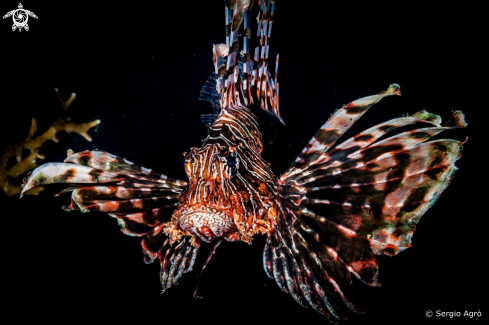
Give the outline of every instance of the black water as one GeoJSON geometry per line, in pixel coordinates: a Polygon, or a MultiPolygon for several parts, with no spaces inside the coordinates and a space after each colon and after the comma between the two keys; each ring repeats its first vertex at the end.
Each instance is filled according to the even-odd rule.
{"type": "MultiPolygon", "coordinates": [[[[189,3],[139,3],[106,5],[82,3],[43,4],[36,2],[23,3],[25,8],[34,11],[39,19],[29,18],[30,31],[11,32],[11,18],[0,21],[1,103],[0,148],[24,139],[27,134],[31,116],[37,118],[39,131],[44,132],[61,113],[53,89],[57,86],[65,99],[72,91],[78,94],[68,114],[78,123],[101,118],[102,124],[92,135],[92,143],[60,133],[60,143],[45,143],[40,152],[46,156],[45,162],[61,161],[70,147],[76,152],[95,148],[107,151],[180,180],[185,177],[182,153],[192,146],[198,146],[207,133],[198,116],[211,112],[206,103],[196,100],[202,85],[212,70],[212,44],[224,42],[224,10],[222,2],[195,2],[189,3]]],[[[273,280],[266,278],[261,264],[262,238],[257,238],[253,246],[242,243],[223,243],[210,263],[202,279],[203,300],[192,299],[197,273],[210,248],[201,249],[194,271],[182,277],[180,283],[161,296],[157,264],[144,265],[138,238],[124,237],[113,219],[103,214],[65,213],[60,207],[69,203],[69,197],[52,198],[63,187],[51,186],[36,197],[1,197],[1,235],[3,314],[13,313],[19,319],[71,322],[66,314],[109,320],[120,315],[152,321],[215,322],[269,324],[327,322],[318,312],[298,306],[288,294],[280,292],[273,280]],[[16,313],[17,308],[30,312],[16,313]]],[[[266,155],[277,175],[283,173],[309,140],[335,109],[355,99],[380,92],[394,82],[401,85],[402,97],[388,98],[372,108],[348,133],[346,138],[385,120],[424,109],[448,119],[452,110],[462,109],[471,128],[447,132],[446,136],[461,140],[468,136],[477,140],[472,122],[476,119],[476,108],[466,102],[458,88],[465,81],[457,76],[464,66],[453,50],[465,42],[452,20],[458,9],[449,7],[420,8],[410,4],[364,1],[360,6],[349,2],[324,5],[278,1],[271,43],[271,57],[280,52],[280,109],[287,126],[278,129],[277,142],[267,148],[266,155]]],[[[452,183],[422,219],[413,238],[413,247],[393,258],[379,257],[381,288],[370,288],[354,280],[356,302],[366,315],[348,314],[350,324],[365,322],[409,324],[420,321],[431,323],[477,323],[477,319],[437,317],[426,318],[425,311],[487,311],[486,304],[475,297],[483,281],[482,211],[475,207],[476,196],[482,193],[473,184],[482,174],[475,166],[476,146],[468,142],[452,183]]],[[[2,13],[15,9],[18,3],[5,1],[0,6],[2,13]]]]}

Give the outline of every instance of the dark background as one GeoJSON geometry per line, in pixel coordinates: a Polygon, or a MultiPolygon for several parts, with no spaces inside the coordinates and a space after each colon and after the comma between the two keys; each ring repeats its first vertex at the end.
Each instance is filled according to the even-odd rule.
{"type": "MultiPolygon", "coordinates": [[[[484,184],[485,164],[477,155],[483,147],[474,145],[484,129],[476,127],[479,107],[472,100],[480,88],[476,84],[471,94],[461,90],[470,80],[460,74],[468,69],[471,60],[461,56],[459,49],[472,49],[465,30],[461,29],[460,19],[467,18],[459,6],[443,4],[424,7],[395,2],[306,2],[278,1],[271,42],[271,58],[280,53],[280,109],[287,126],[278,130],[276,147],[268,149],[267,158],[278,176],[283,173],[309,140],[335,109],[355,99],[385,90],[393,82],[401,85],[402,97],[387,98],[372,108],[348,133],[344,139],[369,127],[405,113],[414,113],[423,109],[447,119],[453,110],[463,109],[469,128],[444,132],[443,137],[461,140],[469,136],[456,176],[435,205],[423,217],[413,238],[413,247],[393,258],[379,257],[381,288],[370,288],[354,280],[355,300],[365,315],[348,314],[348,323],[409,324],[419,321],[430,323],[476,323],[482,320],[462,317],[464,311],[480,311],[487,317],[487,301],[479,298],[486,288],[482,223],[487,216],[483,191],[477,184],[484,184]],[[426,319],[426,310],[460,311],[461,317],[426,319]]],[[[30,1],[23,3],[25,9],[33,11],[40,19],[29,18],[30,31],[11,32],[12,18],[0,20],[1,110],[0,148],[26,139],[32,115],[38,120],[38,131],[44,132],[62,113],[53,90],[57,86],[65,99],[74,91],[78,95],[68,113],[79,123],[101,118],[103,124],[92,134],[93,142],[62,133],[60,143],[47,142],[41,150],[47,162],[62,161],[69,147],[76,152],[98,148],[175,178],[184,179],[182,152],[193,146],[198,146],[207,133],[198,116],[210,112],[207,104],[196,100],[202,85],[213,70],[211,45],[225,42],[224,1],[141,2],[105,4],[84,2],[42,3],[30,1]]],[[[200,268],[210,248],[206,245],[200,251],[194,271],[181,277],[180,283],[161,295],[157,263],[144,265],[138,238],[124,236],[113,219],[103,214],[65,213],[60,206],[69,204],[69,196],[52,198],[64,186],[50,186],[37,197],[1,197],[1,257],[2,315],[13,315],[19,320],[42,320],[70,323],[83,317],[91,320],[124,321],[136,316],[142,322],[227,323],[327,323],[315,310],[302,308],[265,276],[262,266],[263,238],[256,238],[252,246],[242,243],[223,243],[205,271],[202,281],[204,300],[194,300],[192,295],[200,268]]],[[[0,5],[1,15],[17,7],[18,2],[8,0],[0,5]]]]}

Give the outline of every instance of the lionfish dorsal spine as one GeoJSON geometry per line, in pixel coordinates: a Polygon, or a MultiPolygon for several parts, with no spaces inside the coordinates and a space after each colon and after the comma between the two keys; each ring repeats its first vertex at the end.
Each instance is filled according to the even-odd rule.
{"type": "Polygon", "coordinates": [[[215,78],[215,91],[209,91],[209,84],[213,83],[208,80],[202,89],[199,99],[210,102],[211,106],[215,107],[217,97],[220,109],[233,108],[249,108],[255,104],[268,113],[274,115],[281,123],[285,124],[280,115],[279,109],[277,71],[278,73],[278,54],[276,60],[274,78],[268,69],[268,62],[271,32],[275,0],[264,0],[258,2],[258,14],[257,18],[258,26],[256,36],[256,43],[253,58],[250,54],[251,28],[251,10],[254,3],[250,0],[225,1],[226,31],[226,44],[218,44],[213,46],[213,59],[215,67],[215,74],[209,78],[215,78]]]}

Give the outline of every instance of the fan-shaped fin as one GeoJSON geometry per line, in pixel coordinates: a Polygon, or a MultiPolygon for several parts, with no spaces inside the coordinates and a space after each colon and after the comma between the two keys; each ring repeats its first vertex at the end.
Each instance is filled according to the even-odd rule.
{"type": "Polygon", "coordinates": [[[352,274],[366,284],[377,287],[378,268],[374,254],[392,256],[409,247],[417,223],[426,210],[431,207],[450,182],[456,169],[455,163],[461,156],[463,142],[447,139],[427,141],[432,137],[447,129],[465,127],[464,115],[459,111],[454,112],[452,121],[442,124],[439,116],[422,111],[408,117],[397,118],[373,127],[333,147],[337,140],[368,108],[383,97],[398,93],[398,86],[394,85],[386,92],[355,101],[334,114],[309,143],[292,166],[280,179],[280,191],[283,204],[279,221],[269,236],[264,252],[264,267],[269,277],[274,275],[279,287],[283,289],[299,287],[302,292],[302,297],[289,291],[297,302],[306,303],[334,320],[339,318],[339,311],[343,307],[335,302],[341,299],[350,310],[359,311],[348,299],[352,274]],[[400,127],[421,122],[430,126],[404,132],[377,142],[381,136],[400,127]],[[300,268],[301,276],[290,277],[286,271],[292,260],[296,261],[300,268]],[[287,257],[281,268],[276,266],[279,259],[284,260],[281,253],[287,257]],[[288,277],[292,283],[286,286],[288,277]]]}
{"type": "Polygon", "coordinates": [[[119,227],[125,235],[142,237],[141,245],[146,263],[152,263],[158,256],[162,267],[161,276],[163,288],[167,288],[176,283],[182,274],[189,271],[194,263],[198,248],[193,246],[188,238],[184,238],[177,247],[166,247],[168,240],[163,230],[166,222],[170,220],[176,207],[179,196],[187,182],[175,180],[111,154],[99,151],[87,151],[75,154],[69,149],[69,156],[64,163],[51,163],[42,165],[29,174],[24,182],[24,191],[37,186],[54,183],[68,183],[74,186],[61,191],[58,195],[71,192],[71,204],[65,210],[87,212],[95,211],[106,212],[111,216],[117,219],[119,227]]]}

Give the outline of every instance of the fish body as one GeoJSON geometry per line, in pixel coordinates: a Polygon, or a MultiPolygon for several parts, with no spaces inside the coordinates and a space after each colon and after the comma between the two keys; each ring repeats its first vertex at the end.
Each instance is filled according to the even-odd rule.
{"type": "Polygon", "coordinates": [[[392,84],[383,92],[355,100],[335,111],[310,141],[285,173],[277,177],[262,156],[264,145],[264,130],[259,111],[284,124],[279,112],[278,55],[275,61],[274,77],[269,71],[268,51],[276,0],[255,2],[258,24],[255,52],[251,53],[250,13],[254,4],[250,1],[226,1],[226,44],[213,45],[214,71],[203,86],[199,99],[210,102],[213,113],[201,116],[208,128],[208,135],[200,148],[192,148],[184,153],[185,180],[176,180],[103,151],[69,152],[64,163],[48,163],[39,167],[25,178],[23,192],[37,186],[53,183],[73,184],[59,194],[71,192],[72,203],[64,210],[85,212],[103,211],[116,219],[122,232],[128,235],[140,237],[145,262],[150,263],[158,259],[163,292],[178,282],[182,275],[192,270],[200,247],[207,243],[216,243],[203,268],[223,241],[242,241],[250,243],[257,234],[267,235],[263,255],[263,267],[268,277],[274,279],[281,290],[290,294],[298,304],[315,309],[333,323],[343,318],[344,306],[353,312],[362,313],[348,298],[353,276],[369,286],[378,286],[378,269],[376,255],[393,256],[408,248],[417,223],[449,184],[456,170],[455,163],[461,156],[463,142],[449,139],[428,140],[446,129],[466,127],[463,112],[455,111],[450,122],[442,124],[439,116],[423,111],[393,119],[372,127],[340,143],[339,138],[375,104],[386,96],[400,96],[400,86],[392,84]],[[413,130],[395,133],[397,129],[411,125],[413,130]]]}

